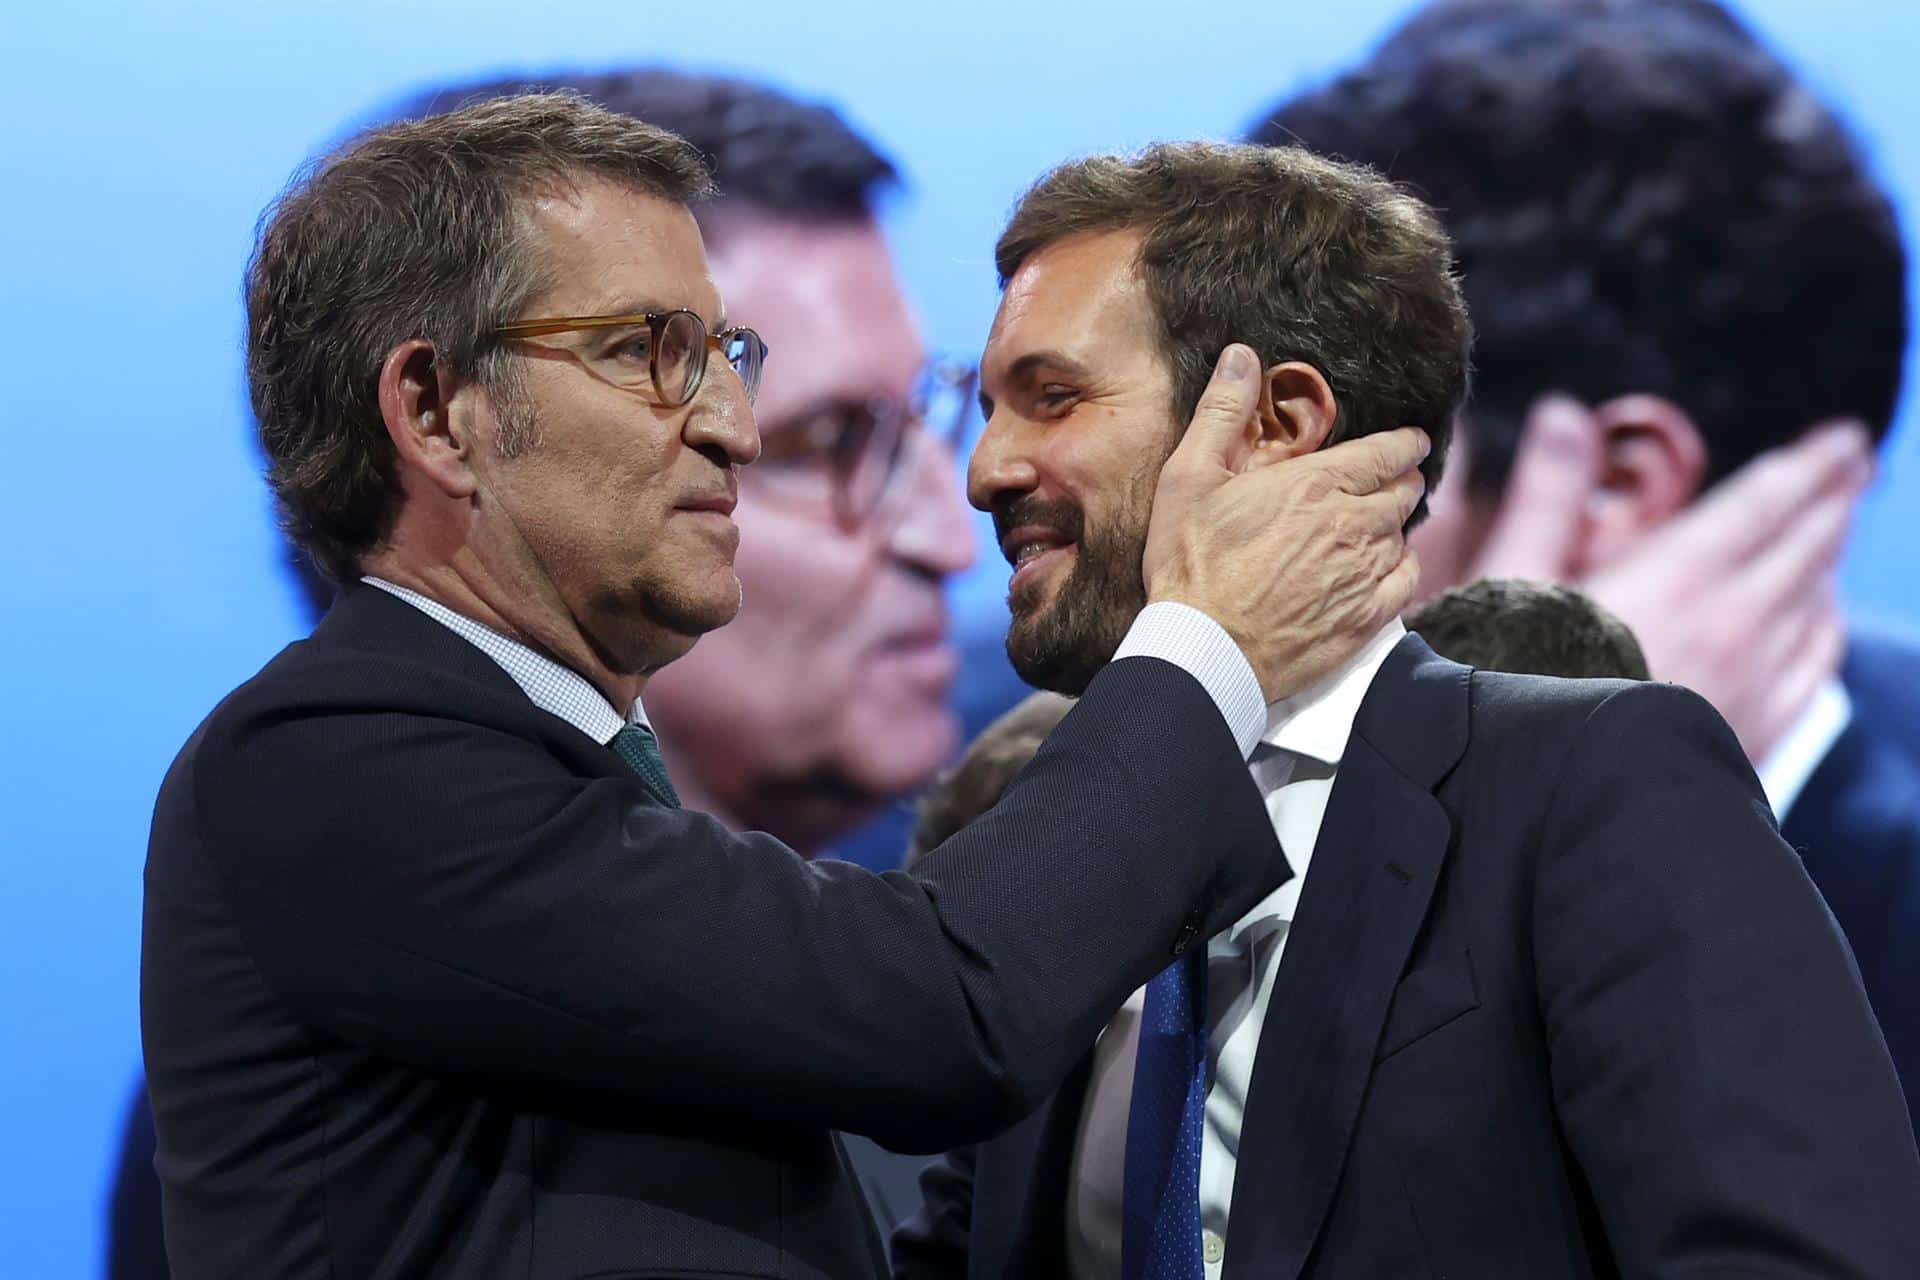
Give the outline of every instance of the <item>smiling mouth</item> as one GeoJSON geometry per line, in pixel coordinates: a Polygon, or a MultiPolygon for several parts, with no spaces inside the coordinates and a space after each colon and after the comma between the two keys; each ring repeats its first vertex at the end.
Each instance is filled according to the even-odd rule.
{"type": "Polygon", "coordinates": [[[1012,528],[1001,540],[1002,554],[1016,571],[1050,551],[1066,549],[1075,545],[1074,540],[1058,529],[1034,524],[1028,524],[1012,528]]]}
{"type": "Polygon", "coordinates": [[[1009,582],[1009,592],[1016,592],[1042,574],[1064,554],[1072,551],[1077,544],[1071,542],[1034,540],[1018,543],[1009,549],[1009,558],[1014,570],[1009,582]]]}

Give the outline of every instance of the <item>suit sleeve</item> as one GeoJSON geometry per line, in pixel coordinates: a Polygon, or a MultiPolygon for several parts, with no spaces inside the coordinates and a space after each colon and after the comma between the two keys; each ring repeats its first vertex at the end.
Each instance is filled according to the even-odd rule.
{"type": "Polygon", "coordinates": [[[929,1164],[919,1177],[923,1201],[921,1207],[894,1231],[890,1248],[894,1280],[965,1280],[968,1270],[973,1191],[977,1149],[970,1146],[957,1149],[929,1164]]]}
{"type": "Polygon", "coordinates": [[[1731,732],[1701,698],[1673,686],[1639,685],[1614,695],[1591,713],[1562,770],[1543,836],[1533,935],[1555,1095],[1567,1139],[1591,1187],[1620,1273],[1630,1276],[1887,1277],[1909,1274],[1920,1254],[1920,1167],[1895,1075],[1845,942],[1793,851],[1779,838],[1766,802],[1731,732]]]}
{"type": "Polygon", "coordinates": [[[1066,1072],[1127,993],[1168,963],[1176,940],[1221,929],[1279,881],[1284,862],[1232,736],[1197,682],[1173,665],[1144,657],[1111,664],[990,814],[932,853],[913,875],[803,859],[766,835],[733,835],[700,813],[656,807],[633,776],[584,777],[527,736],[429,709],[452,702],[423,686],[394,699],[232,707],[210,726],[193,790],[203,837],[261,972],[306,1022],[385,1057],[525,1089],[599,1093],[648,1107],[705,1109],[862,1133],[901,1151],[939,1151],[986,1136],[1030,1111],[1066,1072]]]}

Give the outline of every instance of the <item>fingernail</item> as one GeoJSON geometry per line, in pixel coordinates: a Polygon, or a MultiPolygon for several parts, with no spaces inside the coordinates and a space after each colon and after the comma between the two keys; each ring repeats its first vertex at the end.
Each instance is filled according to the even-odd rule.
{"type": "Polygon", "coordinates": [[[1254,357],[1251,349],[1241,344],[1231,344],[1224,349],[1218,364],[1218,371],[1229,377],[1242,378],[1250,374],[1254,368],[1254,357]]]}
{"type": "Polygon", "coordinates": [[[1432,452],[1433,444],[1430,436],[1423,430],[1416,429],[1419,435],[1420,443],[1420,455],[1422,460],[1426,459],[1432,452]]]}

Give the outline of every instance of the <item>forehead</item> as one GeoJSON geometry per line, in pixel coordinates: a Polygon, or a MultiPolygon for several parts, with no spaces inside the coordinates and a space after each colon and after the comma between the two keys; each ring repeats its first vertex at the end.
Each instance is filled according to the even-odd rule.
{"type": "Polygon", "coordinates": [[[781,405],[810,404],[825,398],[862,399],[904,392],[924,356],[922,341],[881,227],[871,219],[803,220],[752,210],[721,210],[708,218],[712,267],[734,322],[753,326],[777,355],[776,373],[761,390],[762,416],[776,416],[781,405]]]}
{"type": "Polygon", "coordinates": [[[991,329],[983,362],[984,377],[1005,377],[1015,364],[1038,350],[1053,351],[1088,365],[1154,352],[1154,319],[1139,261],[1142,235],[1133,229],[1079,233],[1051,243],[1028,257],[1008,283],[991,329]]]}
{"type": "Polygon", "coordinates": [[[711,276],[699,230],[689,210],[678,202],[602,182],[591,181],[535,197],[528,210],[534,243],[549,274],[548,287],[532,304],[534,314],[584,315],[689,308],[711,322],[718,318],[720,298],[711,276]]]}

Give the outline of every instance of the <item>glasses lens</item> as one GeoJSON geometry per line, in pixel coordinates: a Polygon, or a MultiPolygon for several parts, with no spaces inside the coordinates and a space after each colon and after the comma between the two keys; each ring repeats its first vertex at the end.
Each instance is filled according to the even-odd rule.
{"type": "Polygon", "coordinates": [[[931,435],[952,447],[958,446],[975,405],[978,372],[969,364],[933,364],[922,372],[915,386],[913,405],[913,415],[931,435]]]}
{"type": "Polygon", "coordinates": [[[849,416],[836,450],[836,476],[839,482],[838,503],[842,518],[852,523],[864,519],[878,507],[886,493],[903,453],[905,441],[905,419],[897,402],[884,400],[871,403],[865,412],[849,416]]]}
{"type": "Polygon", "coordinates": [[[657,345],[653,358],[653,374],[659,394],[671,405],[685,404],[697,389],[704,365],[706,331],[703,322],[690,311],[675,311],[662,318],[657,345]]]}
{"type": "Polygon", "coordinates": [[[756,400],[766,349],[756,332],[750,329],[739,328],[729,331],[725,344],[725,356],[744,386],[750,404],[756,400]]]}

